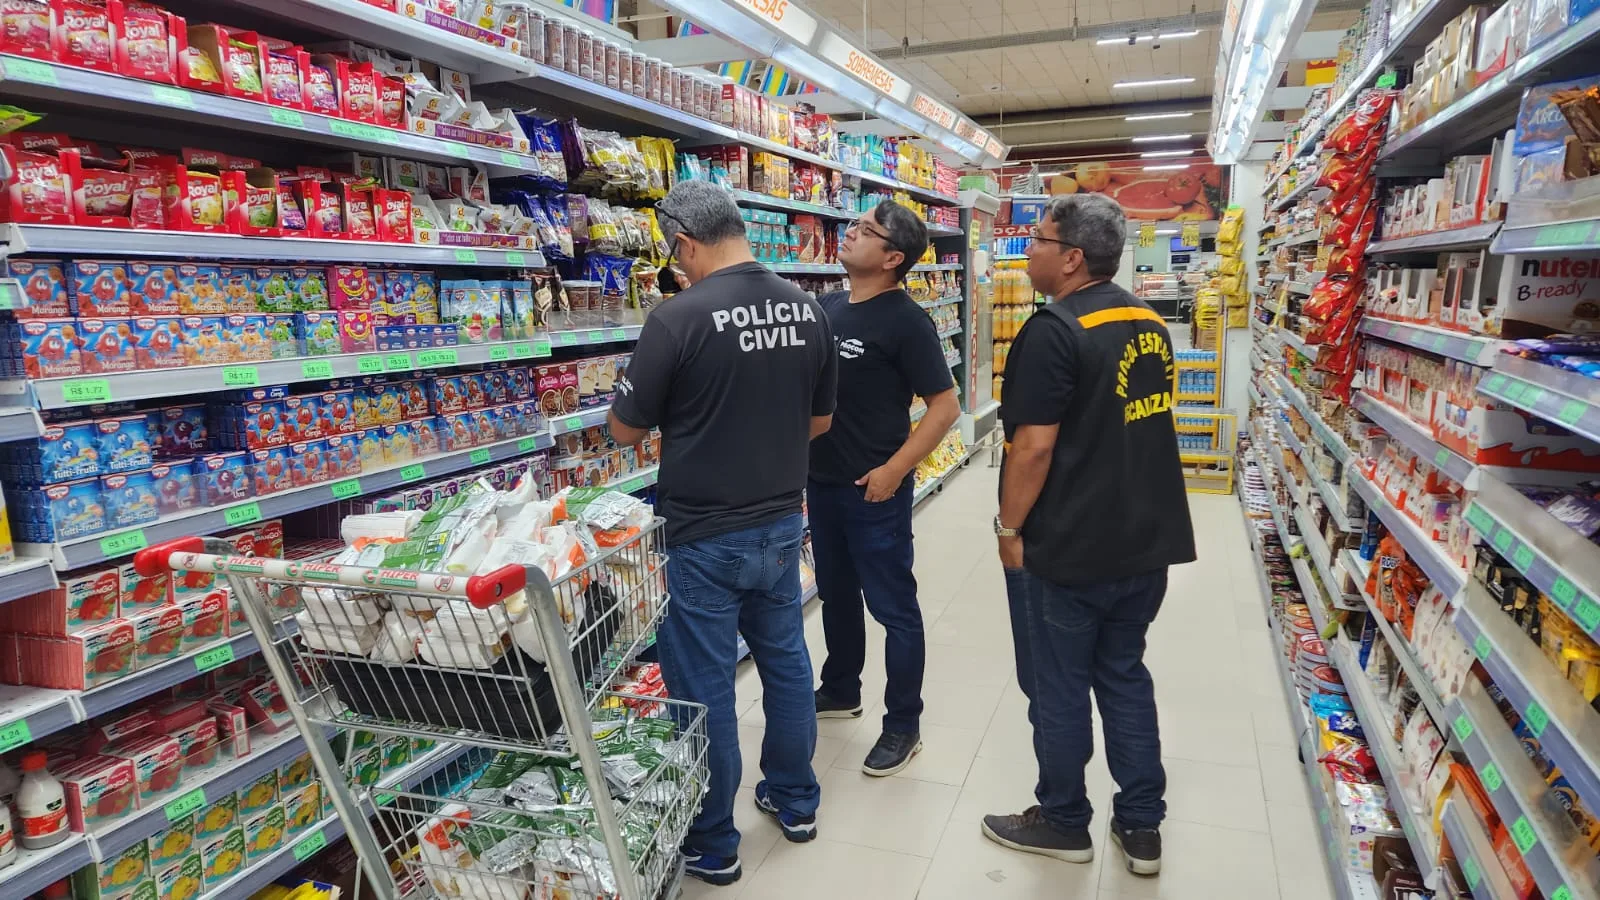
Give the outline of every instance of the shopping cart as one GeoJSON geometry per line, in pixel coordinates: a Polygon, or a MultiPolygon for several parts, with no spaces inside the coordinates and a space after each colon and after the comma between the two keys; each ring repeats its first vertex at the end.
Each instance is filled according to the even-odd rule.
{"type": "Polygon", "coordinates": [[[664,615],[667,597],[659,520],[621,545],[604,551],[552,584],[541,567],[507,566],[486,575],[468,576],[234,556],[228,541],[187,537],[139,551],[135,566],[145,574],[173,570],[224,574],[236,596],[377,896],[487,900],[650,900],[675,893],[682,869],[677,849],[697,813],[707,780],[705,707],[611,690],[664,615]],[[457,750],[448,765],[418,786],[374,792],[333,749],[356,732],[428,738],[457,750]]]}

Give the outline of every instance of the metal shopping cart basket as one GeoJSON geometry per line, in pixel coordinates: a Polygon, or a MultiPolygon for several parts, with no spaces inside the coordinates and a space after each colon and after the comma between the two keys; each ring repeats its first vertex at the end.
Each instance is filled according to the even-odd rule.
{"type": "Polygon", "coordinates": [[[665,612],[667,597],[659,521],[552,583],[539,567],[508,566],[479,577],[233,556],[231,543],[212,538],[184,538],[140,551],[135,562],[140,572],[181,571],[224,575],[237,598],[377,897],[482,900],[648,900],[674,894],[683,871],[677,850],[698,810],[707,780],[706,710],[704,706],[612,690],[665,612]],[[357,734],[430,739],[451,761],[420,785],[379,787],[334,750],[351,746],[357,734]]]}

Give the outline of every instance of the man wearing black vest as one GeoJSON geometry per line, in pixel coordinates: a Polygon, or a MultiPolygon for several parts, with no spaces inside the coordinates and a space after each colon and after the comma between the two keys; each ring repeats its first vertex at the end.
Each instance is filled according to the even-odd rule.
{"type": "Polygon", "coordinates": [[[1027,695],[1039,773],[1035,805],[1019,815],[986,815],[981,829],[988,838],[1010,848],[1074,862],[1092,861],[1091,806],[1085,787],[1085,766],[1094,753],[1090,699],[1091,689],[1100,710],[1109,768],[1120,789],[1113,799],[1112,840],[1122,849],[1128,871],[1142,875],[1158,874],[1165,787],[1152,678],[1143,661],[1146,633],[1164,599],[1168,566],[1193,561],[1196,555],[1172,412],[1177,369],[1165,321],[1148,305],[1112,282],[1126,242],[1126,215],[1116,202],[1099,194],[1074,194],[1051,199],[1027,249],[1028,271],[1034,289],[1054,299],[1024,324],[1009,354],[1001,414],[1007,442],[995,528],[1007,587],[1020,688],[1027,695]]]}

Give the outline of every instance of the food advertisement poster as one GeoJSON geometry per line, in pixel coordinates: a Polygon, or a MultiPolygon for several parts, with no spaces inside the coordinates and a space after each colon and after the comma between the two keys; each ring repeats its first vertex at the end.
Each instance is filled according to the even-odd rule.
{"type": "Polygon", "coordinates": [[[1226,206],[1228,191],[1226,168],[1206,162],[1188,163],[1184,169],[1149,168],[1160,163],[1140,161],[1091,161],[1072,164],[1044,179],[1046,192],[1051,195],[1086,192],[1109,195],[1124,208],[1129,218],[1142,221],[1177,222],[1218,220],[1226,206]]]}

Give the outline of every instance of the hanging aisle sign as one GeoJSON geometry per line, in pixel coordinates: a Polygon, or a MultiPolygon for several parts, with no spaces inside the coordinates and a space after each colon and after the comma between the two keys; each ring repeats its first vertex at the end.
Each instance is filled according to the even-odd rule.
{"type": "Polygon", "coordinates": [[[827,32],[817,46],[817,54],[842,69],[858,80],[881,93],[903,103],[908,102],[911,96],[910,85],[880,63],[833,32],[827,32]]]}
{"type": "Polygon", "coordinates": [[[1149,248],[1155,245],[1156,230],[1154,223],[1141,223],[1139,231],[1139,246],[1143,248],[1149,248]]]}
{"type": "Polygon", "coordinates": [[[803,10],[784,0],[738,0],[742,6],[789,37],[802,46],[809,44],[817,29],[817,21],[803,10]]]}

